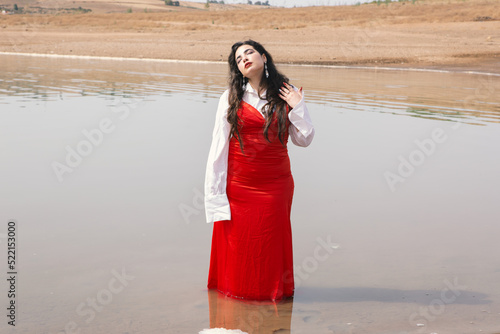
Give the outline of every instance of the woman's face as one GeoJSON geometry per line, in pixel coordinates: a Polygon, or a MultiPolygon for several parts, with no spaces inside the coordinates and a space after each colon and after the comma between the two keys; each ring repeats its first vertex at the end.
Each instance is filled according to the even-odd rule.
{"type": "Polygon", "coordinates": [[[264,64],[266,60],[266,56],[260,54],[255,50],[253,46],[243,44],[237,49],[235,53],[235,58],[238,68],[244,77],[251,78],[261,78],[264,68],[264,64]]]}

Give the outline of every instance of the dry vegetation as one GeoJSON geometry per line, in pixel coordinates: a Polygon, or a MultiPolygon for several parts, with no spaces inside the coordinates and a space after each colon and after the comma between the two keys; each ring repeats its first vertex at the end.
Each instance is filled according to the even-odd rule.
{"type": "Polygon", "coordinates": [[[55,15],[0,15],[0,23],[4,29],[8,27],[23,26],[39,29],[48,29],[61,27],[70,28],[92,27],[102,30],[117,31],[121,30],[138,29],[149,31],[178,30],[248,30],[271,29],[294,29],[315,26],[331,27],[354,26],[364,26],[376,24],[390,25],[395,24],[420,23],[469,22],[480,20],[500,20],[500,8],[497,1],[487,0],[471,0],[467,1],[447,0],[419,0],[414,5],[410,2],[394,3],[388,5],[367,4],[355,6],[312,7],[298,8],[264,8],[256,10],[238,9],[238,7],[228,11],[191,9],[171,12],[155,13],[120,13],[98,14],[94,13],[55,15]]]}
{"type": "MultiPolygon", "coordinates": [[[[100,9],[87,14],[31,15],[0,15],[0,51],[27,53],[169,59],[204,60],[224,61],[230,45],[235,41],[251,38],[262,42],[279,62],[307,64],[416,66],[479,69],[500,73],[500,7],[497,0],[421,0],[383,4],[368,4],[348,6],[286,8],[265,8],[257,6],[239,5],[235,6],[223,5],[211,6],[207,11],[201,3],[192,3],[188,6],[199,8],[178,7],[169,12],[141,12],[125,13],[131,3],[140,6],[161,0],[123,0],[112,2],[101,0],[76,1],[44,0],[43,3],[52,8],[62,3],[88,8],[85,3],[100,9]]],[[[37,6],[36,0],[21,0],[37,6]]]]}

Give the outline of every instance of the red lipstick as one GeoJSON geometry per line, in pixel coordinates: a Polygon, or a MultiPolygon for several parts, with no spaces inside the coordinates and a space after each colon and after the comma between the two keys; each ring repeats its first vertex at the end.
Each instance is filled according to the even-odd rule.
{"type": "Polygon", "coordinates": [[[245,64],[245,68],[247,68],[251,65],[253,64],[250,62],[249,62],[245,64]]]}

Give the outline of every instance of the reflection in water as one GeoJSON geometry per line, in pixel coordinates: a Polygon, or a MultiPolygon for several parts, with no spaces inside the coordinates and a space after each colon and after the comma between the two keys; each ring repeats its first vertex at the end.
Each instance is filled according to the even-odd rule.
{"type": "Polygon", "coordinates": [[[416,324],[426,321],[425,333],[458,333],[499,333],[500,295],[499,208],[500,77],[460,74],[281,66],[293,83],[303,86],[318,137],[308,151],[289,145],[297,188],[293,211],[294,261],[297,266],[293,316],[291,302],[276,305],[252,304],[217,296],[205,294],[212,226],[205,223],[202,197],[204,172],[218,99],[226,86],[227,65],[55,59],[4,56],[0,64],[0,175],[5,175],[0,188],[0,220],[17,219],[22,227],[23,285],[19,326],[7,333],[60,333],[67,323],[77,322],[81,334],[136,333],[198,333],[200,329],[218,326],[238,328],[249,333],[267,333],[271,330],[299,333],[421,333],[416,324]],[[136,279],[99,312],[91,323],[74,311],[78,306],[107,287],[109,272],[122,268],[136,279]],[[97,128],[108,118],[116,128],[96,143],[78,166],[59,183],[51,166],[54,161],[66,162],[68,149],[76,149],[89,138],[84,134],[97,128]],[[329,235],[342,246],[323,261],[315,261],[316,239],[329,235]],[[405,177],[392,192],[384,176],[388,171],[405,177]],[[404,161],[413,161],[411,173],[402,173],[404,161]],[[430,142],[437,130],[446,141],[430,142]]]}
{"type": "Polygon", "coordinates": [[[210,328],[239,329],[249,334],[280,334],[291,333],[291,323],[293,304],[293,297],[276,303],[270,302],[258,302],[238,300],[224,295],[215,290],[208,290],[209,309],[210,317],[210,328]]]}
{"type": "Polygon", "coordinates": [[[46,101],[55,101],[63,94],[67,97],[94,96],[110,97],[119,96],[125,97],[150,95],[162,92],[167,95],[180,92],[188,92],[200,95],[208,94],[212,97],[217,97],[225,84],[225,67],[216,64],[212,67],[205,64],[164,63],[124,61],[107,61],[97,60],[81,59],[71,60],[65,59],[37,58],[13,56],[3,56],[0,65],[0,71],[3,75],[0,79],[0,105],[4,94],[17,97],[19,101],[41,100],[46,101]]]}
{"type": "MultiPolygon", "coordinates": [[[[289,75],[292,83],[299,79],[298,83],[306,89],[306,99],[310,102],[341,110],[367,111],[480,125],[491,123],[500,123],[500,109],[497,96],[500,89],[499,77],[458,73],[447,73],[371,70],[279,65],[289,75]]],[[[187,92],[199,97],[218,98],[226,86],[227,65],[223,63],[168,63],[145,61],[39,58],[3,55],[0,64],[0,103],[27,102],[31,99],[49,101],[61,99],[61,94],[72,96],[128,97],[153,95],[161,92],[166,95],[187,92]],[[3,95],[8,95],[16,98],[7,100],[3,95]]]]}
{"type": "Polygon", "coordinates": [[[301,287],[300,300],[301,303],[315,303],[319,302],[338,303],[349,303],[373,301],[387,303],[414,303],[424,305],[429,305],[438,296],[442,293],[444,299],[452,300],[454,304],[477,305],[483,305],[491,303],[488,295],[477,291],[466,291],[457,281],[453,282],[446,280],[442,290],[431,294],[426,290],[404,290],[383,288],[367,287],[337,287],[331,288],[319,287],[301,287]]]}

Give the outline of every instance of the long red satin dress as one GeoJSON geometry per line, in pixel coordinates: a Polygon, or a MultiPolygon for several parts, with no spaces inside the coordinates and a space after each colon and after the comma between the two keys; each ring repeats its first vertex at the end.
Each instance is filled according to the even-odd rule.
{"type": "MultiPolygon", "coordinates": [[[[228,158],[227,194],[231,212],[231,220],[214,222],[208,285],[208,289],[216,289],[230,297],[254,300],[267,300],[276,301],[293,295],[294,290],[292,237],[290,217],[294,185],[287,148],[288,130],[285,135],[284,145],[279,141],[276,114],[268,131],[269,143],[264,136],[263,129],[265,121],[261,113],[249,104],[242,100],[238,114],[241,126],[239,130],[244,149],[242,154],[239,142],[234,136],[230,139],[228,158]]],[[[289,124],[287,116],[287,130],[289,124]]]]}

